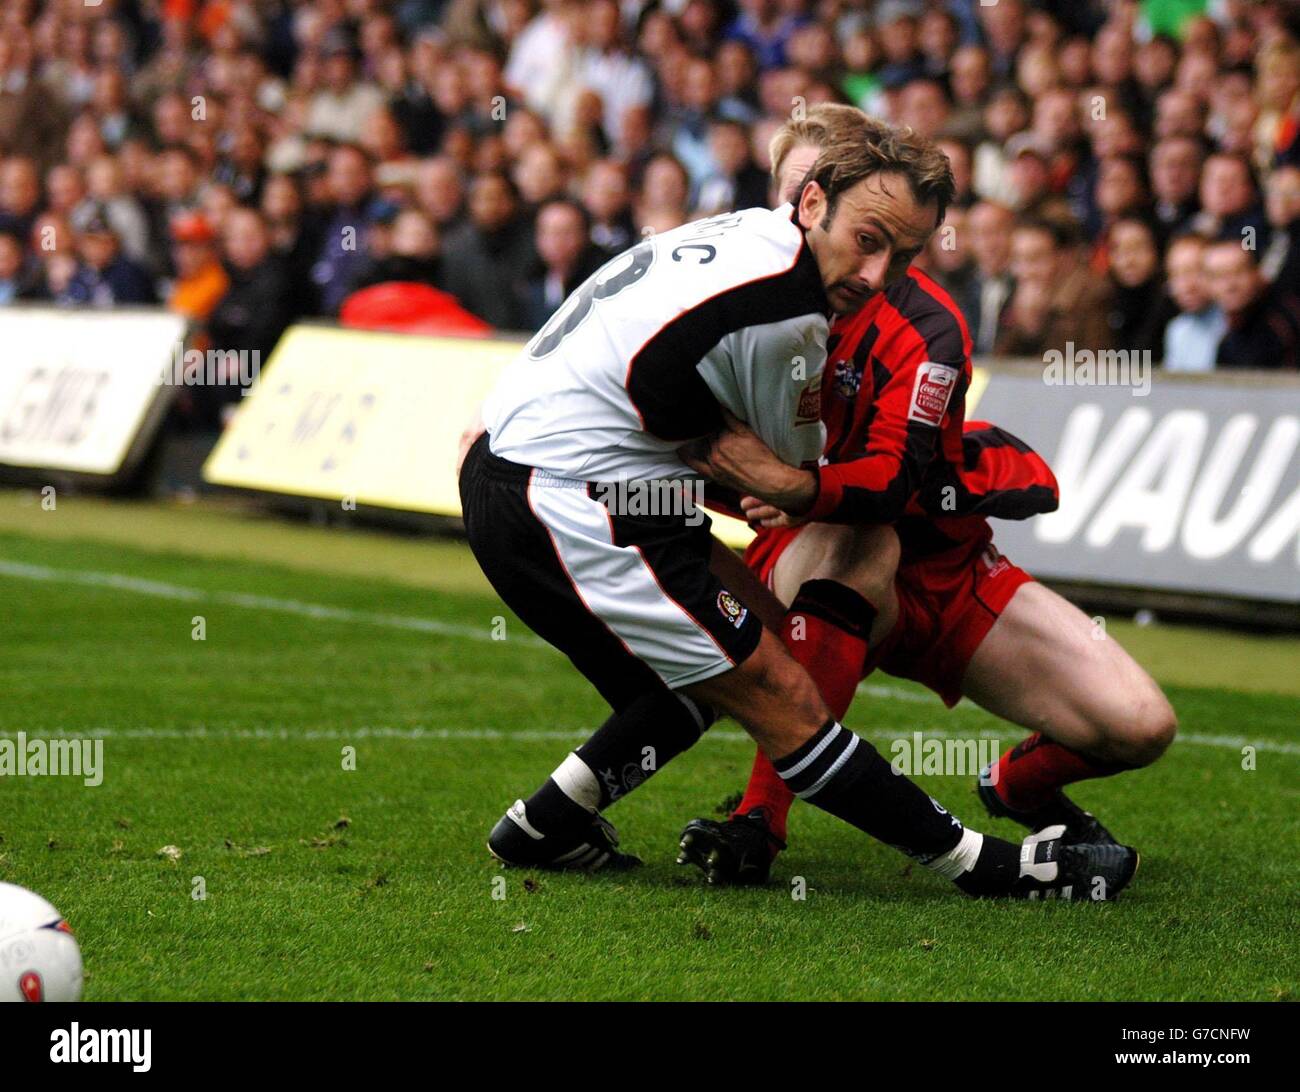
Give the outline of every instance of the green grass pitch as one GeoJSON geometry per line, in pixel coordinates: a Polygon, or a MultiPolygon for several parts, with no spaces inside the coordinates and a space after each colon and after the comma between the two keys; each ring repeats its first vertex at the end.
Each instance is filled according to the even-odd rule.
{"type": "MultiPolygon", "coordinates": [[[[1077,787],[1076,797],[1145,854],[1140,875],[1120,902],[1100,906],[970,902],[893,851],[801,804],[792,817],[792,846],[764,891],[711,890],[672,862],[679,827],[740,788],[753,751],[736,727],[725,723],[611,812],[626,845],[648,863],[634,874],[585,876],[501,872],[483,849],[487,830],[515,796],[526,795],[604,715],[600,701],[570,666],[507,616],[504,641],[491,639],[500,608],[462,543],[295,526],[208,505],[185,509],[64,498],[48,513],[28,493],[0,493],[0,733],[103,738],[103,785],[52,777],[0,777],[0,877],[48,896],[74,925],[85,957],[87,999],[1295,999],[1300,992],[1297,948],[1300,754],[1296,719],[1300,642],[1110,621],[1108,628],[1167,684],[1184,737],[1150,770],[1077,787]],[[1254,770],[1243,770],[1244,745],[1256,746],[1254,770]]],[[[921,688],[879,675],[865,685],[848,720],[881,747],[914,731],[1021,736],[966,702],[950,713],[921,688]]],[[[1018,828],[982,817],[968,778],[925,777],[924,787],[979,828],[1014,837],[1018,828]]]]}

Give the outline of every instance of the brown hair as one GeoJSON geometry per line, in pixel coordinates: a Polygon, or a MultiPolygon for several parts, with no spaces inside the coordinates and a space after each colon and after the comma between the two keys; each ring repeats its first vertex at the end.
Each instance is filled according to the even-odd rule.
{"type": "Polygon", "coordinates": [[[937,222],[941,222],[955,194],[955,183],[947,157],[934,143],[908,127],[895,127],[868,117],[863,111],[841,104],[821,104],[808,111],[804,118],[787,121],[773,136],[769,146],[773,178],[778,177],[781,164],[793,148],[804,143],[821,149],[819,156],[800,188],[815,180],[828,197],[827,217],[833,216],[840,194],[873,174],[891,171],[905,176],[917,201],[923,205],[933,201],[938,205],[937,222]]]}

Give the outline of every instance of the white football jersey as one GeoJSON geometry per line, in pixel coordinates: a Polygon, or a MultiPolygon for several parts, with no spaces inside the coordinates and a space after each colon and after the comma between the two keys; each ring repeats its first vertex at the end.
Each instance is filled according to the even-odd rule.
{"type": "Polygon", "coordinates": [[[483,416],[494,455],[566,478],[594,481],[690,477],[695,473],[676,455],[680,445],[721,428],[720,405],[749,425],[782,460],[795,466],[817,461],[825,443],[819,399],[830,309],[815,260],[788,204],[776,210],[755,208],[698,221],[647,239],[607,263],[572,294],[504,372],[485,403],[483,416]]]}

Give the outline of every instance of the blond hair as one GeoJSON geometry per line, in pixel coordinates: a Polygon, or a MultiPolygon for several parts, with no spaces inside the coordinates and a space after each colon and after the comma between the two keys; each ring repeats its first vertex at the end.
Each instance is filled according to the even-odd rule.
{"type": "Polygon", "coordinates": [[[768,147],[773,179],[779,179],[780,167],[793,148],[806,144],[819,149],[819,156],[801,186],[815,180],[828,197],[828,216],[833,214],[840,194],[865,178],[884,171],[904,175],[919,203],[937,202],[939,223],[955,195],[955,181],[946,155],[931,141],[908,127],[895,127],[874,119],[852,106],[826,103],[812,107],[803,118],[787,120],[773,136],[768,147]]]}

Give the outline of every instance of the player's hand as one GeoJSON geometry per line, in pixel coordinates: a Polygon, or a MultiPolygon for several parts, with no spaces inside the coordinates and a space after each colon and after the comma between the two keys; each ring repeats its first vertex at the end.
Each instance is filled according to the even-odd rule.
{"type": "Polygon", "coordinates": [[[460,437],[456,466],[456,476],[459,478],[463,463],[470,449],[485,430],[485,426],[481,418],[481,411],[476,411],[473,422],[465,428],[460,437]]]}
{"type": "Polygon", "coordinates": [[[757,497],[747,496],[741,498],[740,505],[744,518],[752,528],[775,528],[799,526],[807,522],[806,517],[789,514],[757,497]]]}
{"type": "Polygon", "coordinates": [[[725,428],[709,442],[687,445],[678,452],[691,467],[719,484],[766,502],[784,512],[799,514],[810,509],[817,496],[816,474],[790,466],[779,459],[748,426],[723,409],[725,428]]]}

